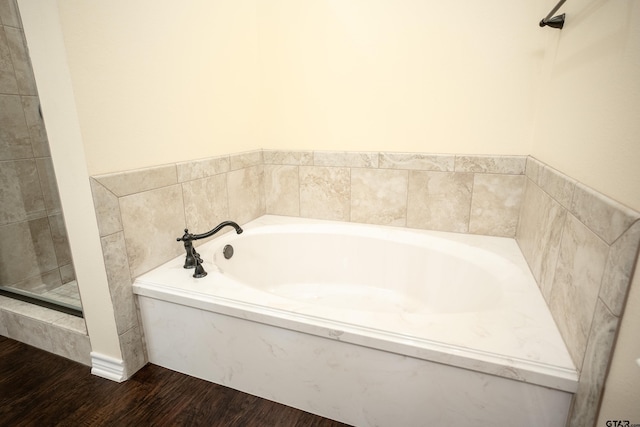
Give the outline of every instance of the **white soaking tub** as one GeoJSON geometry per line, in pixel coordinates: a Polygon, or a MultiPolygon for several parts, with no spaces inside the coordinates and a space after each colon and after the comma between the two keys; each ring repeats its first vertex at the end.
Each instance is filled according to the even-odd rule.
{"type": "Polygon", "coordinates": [[[475,425],[564,426],[577,384],[576,370],[529,269],[513,239],[272,216],[264,216],[245,225],[243,234],[227,233],[197,248],[209,275],[199,279],[192,278],[193,270],[183,270],[183,255],[136,279],[133,288],[138,297],[150,362],[333,419],[359,426],[475,425]],[[222,248],[232,244],[235,255],[225,260],[222,248]]]}

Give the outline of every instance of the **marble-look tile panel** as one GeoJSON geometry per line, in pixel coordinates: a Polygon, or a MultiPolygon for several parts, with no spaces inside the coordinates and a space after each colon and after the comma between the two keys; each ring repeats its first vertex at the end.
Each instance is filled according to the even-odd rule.
{"type": "Polygon", "coordinates": [[[28,219],[32,219],[46,215],[44,200],[41,189],[35,160],[15,160],[13,161],[0,161],[0,184],[2,200],[0,204],[0,225],[2,225],[28,219]]]}
{"type": "Polygon", "coordinates": [[[32,158],[33,154],[28,127],[26,122],[21,100],[20,96],[14,95],[6,95],[0,94],[0,160],[6,160],[32,158]]]}
{"type": "Polygon", "coordinates": [[[229,156],[218,156],[220,157],[215,157],[191,161],[176,163],[177,173],[177,178],[180,183],[196,179],[200,179],[227,172],[230,170],[230,161],[229,156]]]}
{"type": "Polygon", "coordinates": [[[53,289],[55,289],[62,285],[61,277],[58,269],[53,269],[53,270],[32,276],[24,280],[16,282],[9,287],[34,293],[40,295],[44,294],[53,289]]]}
{"type": "Polygon", "coordinates": [[[547,166],[545,166],[539,170],[538,185],[548,194],[563,206],[568,209],[570,208],[576,183],[575,180],[547,166]]]}
{"type": "MultiPolygon", "coordinates": [[[[52,352],[87,366],[91,366],[91,346],[89,336],[85,333],[80,333],[64,328],[58,328],[54,327],[48,329],[51,337],[52,347],[52,352]]],[[[70,316],[83,322],[85,320],[74,316],[70,316]]]]}
{"type": "Polygon", "coordinates": [[[263,150],[263,156],[265,165],[313,165],[313,151],[296,151],[274,150],[263,150]]]}
{"type": "Polygon", "coordinates": [[[350,221],[350,201],[351,197],[350,188],[350,168],[299,166],[300,188],[300,217],[310,218],[347,221],[350,221]]]}
{"type": "Polygon", "coordinates": [[[516,238],[522,252],[537,282],[546,301],[549,302],[562,231],[567,211],[535,184],[527,180],[524,198],[520,214],[516,238]]]}
{"type": "Polygon", "coordinates": [[[619,319],[611,313],[602,302],[598,299],[589,338],[577,392],[575,397],[573,410],[567,425],[573,427],[594,426],[602,394],[610,357],[612,351],[619,319]]]}
{"type": "Polygon", "coordinates": [[[39,113],[39,100],[37,96],[22,96],[22,101],[26,122],[28,128],[34,155],[36,157],[49,157],[51,156],[44,122],[39,113]]]}
{"type": "Polygon", "coordinates": [[[72,281],[75,280],[75,272],[74,267],[72,263],[66,265],[60,266],[59,272],[61,279],[62,283],[64,284],[72,281]]]}
{"type": "Polygon", "coordinates": [[[640,213],[636,212],[600,193],[580,183],[576,183],[574,195],[570,211],[588,227],[610,245],[637,220],[640,218],[640,213]]]}
{"type": "Polygon", "coordinates": [[[37,95],[37,90],[30,60],[27,51],[25,38],[22,30],[18,28],[4,27],[5,32],[11,55],[19,91],[20,95],[37,95]]]}
{"type": "Polygon", "coordinates": [[[351,221],[356,222],[383,225],[405,226],[407,213],[408,171],[403,170],[355,168],[351,172],[351,221]]]}
{"type": "Polygon", "coordinates": [[[3,261],[3,267],[0,271],[0,285],[8,285],[56,269],[58,267],[47,216],[29,221],[0,226],[0,257],[3,261]]]}
{"type": "Polygon", "coordinates": [[[526,178],[522,175],[490,174],[475,173],[474,180],[469,227],[469,233],[495,236],[514,237],[516,232],[520,208],[524,193],[524,183],[526,178]]]}
{"type": "Polygon", "coordinates": [[[140,326],[136,326],[119,335],[120,346],[123,350],[123,359],[126,367],[125,378],[127,378],[131,376],[145,365],[148,361],[144,339],[143,332],[140,326]]]}
{"type": "Polygon", "coordinates": [[[130,274],[130,270],[128,261],[124,235],[121,231],[114,234],[101,238],[101,242],[107,276],[109,285],[109,289],[113,306],[118,308],[115,310],[116,320],[116,326],[119,334],[123,333],[137,324],[137,314],[131,286],[132,282],[130,274]]]}
{"type": "Polygon", "coordinates": [[[68,240],[67,232],[63,215],[59,213],[48,216],[55,253],[58,265],[65,265],[72,262],[71,253],[68,240]]]}
{"type": "Polygon", "coordinates": [[[455,155],[455,172],[469,172],[492,173],[519,175],[524,174],[526,161],[526,156],[502,156],[480,155],[455,155]]]}
{"type": "Polygon", "coordinates": [[[184,199],[186,223],[191,233],[198,234],[204,233],[210,230],[221,222],[229,219],[229,202],[227,196],[227,178],[225,174],[221,174],[210,177],[186,182],[182,184],[183,195],[184,199]]]}
{"type": "Polygon", "coordinates": [[[178,183],[176,167],[174,164],[154,167],[94,176],[93,178],[118,197],[121,197],[159,188],[173,185],[178,183]]]}
{"type": "Polygon", "coordinates": [[[230,156],[230,170],[233,171],[241,169],[264,164],[262,150],[256,150],[247,152],[232,154],[230,156]]]}
{"type": "MultiPolygon", "coordinates": [[[[0,26],[0,93],[13,94],[18,94],[18,87],[16,79],[7,38],[5,34],[4,28],[0,26]]],[[[0,5],[4,4],[6,2],[1,0],[0,5]]]]}
{"type": "Polygon", "coordinates": [[[621,316],[629,286],[636,258],[637,258],[640,244],[640,221],[636,221],[627,231],[610,246],[601,287],[600,290],[600,297],[607,306],[610,311],[616,316],[621,316]]]}
{"type": "Polygon", "coordinates": [[[118,197],[111,192],[94,179],[90,178],[91,189],[100,236],[102,237],[122,230],[122,224],[121,215],[118,197]]]}
{"type": "Polygon", "coordinates": [[[266,210],[267,214],[283,215],[288,216],[300,216],[300,200],[299,173],[298,166],[284,165],[265,165],[265,188],[266,210]]]}
{"type": "Polygon", "coordinates": [[[41,321],[31,314],[26,315],[20,314],[10,311],[3,310],[3,320],[5,323],[8,337],[46,351],[52,353],[54,352],[53,344],[50,333],[51,332],[50,321],[41,321]]]}
{"type": "Polygon", "coordinates": [[[264,192],[264,168],[263,164],[233,171],[227,174],[227,188],[230,220],[243,224],[256,218],[264,214],[266,210],[264,192]]]}
{"type": "Polygon", "coordinates": [[[46,209],[49,214],[52,214],[61,212],[61,203],[57,185],[57,182],[53,165],[51,158],[47,157],[48,158],[37,158],[36,163],[40,180],[43,195],[46,209]]]}
{"type": "Polygon", "coordinates": [[[174,185],[123,197],[119,199],[131,276],[135,277],[179,255],[183,250],[182,246],[175,239],[182,234],[186,224],[181,186],[174,185]]]}
{"type": "Polygon", "coordinates": [[[473,184],[473,174],[469,173],[410,171],[408,187],[407,227],[442,231],[463,232],[468,232],[471,199],[473,184]]]}
{"type": "Polygon", "coordinates": [[[379,155],[379,168],[418,170],[431,171],[454,171],[455,159],[455,155],[443,155],[435,154],[413,153],[387,152],[381,152],[379,155]]]}
{"type": "Polygon", "coordinates": [[[526,164],[525,169],[525,174],[533,183],[538,184],[539,177],[541,169],[544,167],[544,164],[538,160],[530,156],[527,156],[526,164]]]}
{"type": "Polygon", "coordinates": [[[558,259],[549,302],[551,311],[576,366],[582,366],[585,351],[607,256],[609,248],[603,241],[572,215],[568,214],[566,220],[560,246],[558,259]]]}
{"type": "Polygon", "coordinates": [[[313,151],[314,164],[316,166],[343,167],[349,167],[358,168],[362,167],[371,168],[377,168],[378,166],[379,156],[377,152],[357,152],[335,151],[313,151]]]}
{"type": "Polygon", "coordinates": [[[18,8],[17,4],[15,0],[4,0],[0,2],[0,21],[3,25],[18,28],[22,28],[21,20],[18,12],[18,8]]]}

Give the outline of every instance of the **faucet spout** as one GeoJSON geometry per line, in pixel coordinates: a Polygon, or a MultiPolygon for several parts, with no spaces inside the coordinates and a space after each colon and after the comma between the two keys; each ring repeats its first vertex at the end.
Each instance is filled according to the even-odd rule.
{"type": "Polygon", "coordinates": [[[184,246],[186,253],[185,263],[183,267],[186,269],[194,268],[201,269],[202,260],[200,258],[193,245],[192,241],[203,239],[212,236],[217,233],[223,228],[227,226],[230,226],[234,228],[237,234],[241,234],[243,230],[238,224],[232,221],[223,221],[211,230],[205,233],[199,234],[191,234],[186,227],[184,230],[184,235],[176,240],[184,242],[184,246]]]}

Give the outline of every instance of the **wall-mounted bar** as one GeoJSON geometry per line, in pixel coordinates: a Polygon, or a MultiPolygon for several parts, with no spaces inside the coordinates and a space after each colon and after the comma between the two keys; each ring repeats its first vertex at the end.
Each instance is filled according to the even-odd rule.
{"type": "Polygon", "coordinates": [[[565,2],[567,0],[560,0],[553,9],[549,12],[547,16],[539,22],[540,27],[549,26],[558,29],[562,29],[565,21],[565,13],[557,16],[553,16],[558,10],[565,2]]]}

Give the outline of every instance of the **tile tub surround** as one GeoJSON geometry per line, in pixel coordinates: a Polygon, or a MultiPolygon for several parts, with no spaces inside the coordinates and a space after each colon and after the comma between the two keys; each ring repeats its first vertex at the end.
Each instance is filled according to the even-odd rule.
{"type": "Polygon", "coordinates": [[[574,401],[574,408],[569,426],[594,425],[614,341],[640,243],[640,214],[587,187],[534,158],[528,157],[526,167],[526,189],[520,215],[516,239],[548,304],[577,368],[581,371],[579,388],[574,401]]]}
{"type": "Polygon", "coordinates": [[[640,223],[635,223],[638,215],[533,158],[524,156],[471,156],[413,153],[346,152],[258,150],[248,152],[92,177],[94,201],[109,273],[109,279],[120,334],[127,333],[135,362],[130,372],[144,361],[144,346],[131,289],[132,278],[177,256],[183,249],[166,242],[147,244],[147,237],[136,230],[163,235],[173,241],[186,225],[193,232],[202,232],[227,218],[242,223],[266,213],[311,218],[369,222],[434,230],[501,235],[515,237],[567,342],[573,358],[582,369],[581,385],[576,399],[573,426],[594,418],[601,391],[615,331],[607,333],[612,319],[618,319],[621,313],[640,236],[640,223]],[[585,274],[588,279],[587,292],[576,291],[574,277],[583,270],[576,261],[586,259],[598,259],[585,274]],[[589,305],[577,306],[570,296],[578,293],[589,305]],[[178,217],[167,219],[160,212],[172,208],[178,217]],[[377,206],[371,198],[388,201],[388,206],[377,206]],[[582,242],[591,242],[587,252],[581,252],[582,242]],[[157,197],[156,191],[165,192],[168,198],[157,197]],[[144,253],[132,253],[132,248],[142,248],[144,253]]]}

